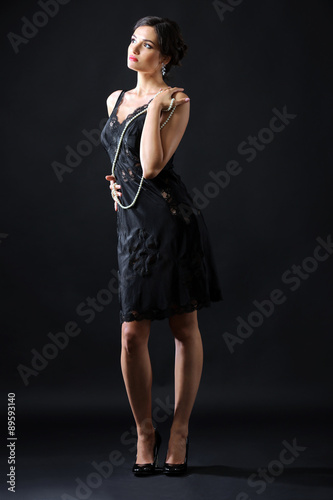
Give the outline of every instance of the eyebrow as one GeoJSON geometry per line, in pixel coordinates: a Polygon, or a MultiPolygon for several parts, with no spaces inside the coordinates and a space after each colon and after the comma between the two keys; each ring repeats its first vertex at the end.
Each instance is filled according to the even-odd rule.
{"type": "MultiPolygon", "coordinates": [[[[154,45],[156,44],[150,40],[146,39],[142,39],[145,41],[147,41],[153,44],[154,45]]],[[[136,38],[138,37],[134,34],[131,36],[136,38]]]]}

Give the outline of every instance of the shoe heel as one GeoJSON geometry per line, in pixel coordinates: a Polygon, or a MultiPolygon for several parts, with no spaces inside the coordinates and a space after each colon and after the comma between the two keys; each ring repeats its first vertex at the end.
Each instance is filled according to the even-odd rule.
{"type": "Polygon", "coordinates": [[[154,474],[155,472],[156,466],[158,462],[158,453],[161,443],[161,437],[156,428],[154,428],[155,432],[154,458],[154,459],[153,463],[149,463],[141,465],[137,465],[136,460],[132,468],[132,472],[137,476],[147,475],[154,474]]]}
{"type": "Polygon", "coordinates": [[[185,474],[187,471],[188,454],[189,446],[189,436],[187,436],[186,441],[186,450],[184,463],[180,464],[170,464],[166,462],[164,462],[163,471],[164,474],[169,475],[178,475],[185,474]]]}

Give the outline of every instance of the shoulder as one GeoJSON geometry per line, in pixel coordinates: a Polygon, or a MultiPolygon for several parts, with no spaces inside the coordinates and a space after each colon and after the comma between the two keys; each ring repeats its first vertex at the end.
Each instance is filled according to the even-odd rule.
{"type": "Polygon", "coordinates": [[[184,98],[185,99],[190,97],[185,93],[181,91],[177,91],[171,96],[173,97],[179,102],[174,113],[175,117],[178,117],[175,119],[184,125],[186,125],[189,119],[190,111],[190,101],[184,102],[184,98]]]}
{"type": "Polygon", "coordinates": [[[189,97],[187,94],[181,91],[178,91],[176,92],[172,95],[177,96],[177,98],[181,99],[189,97]]]}
{"type": "Polygon", "coordinates": [[[110,116],[113,110],[115,104],[122,90],[117,90],[113,92],[107,97],[106,102],[108,113],[109,117],[110,116]]]}
{"type": "MultiPolygon", "coordinates": [[[[175,92],[172,96],[173,97],[177,99],[177,100],[181,100],[187,98],[189,98],[189,96],[185,93],[181,91],[179,91],[175,92]]],[[[189,105],[189,102],[188,103],[189,105]]]]}
{"type": "MultiPolygon", "coordinates": [[[[165,140],[165,143],[172,143],[176,141],[178,146],[178,144],[186,130],[189,121],[190,113],[190,101],[185,101],[185,99],[190,97],[184,92],[180,91],[177,91],[172,94],[172,98],[175,98],[176,109],[172,112],[172,117],[170,121],[170,125],[163,128],[161,135],[165,140]]],[[[161,125],[167,119],[171,116],[170,112],[169,112],[164,109],[161,115],[161,125]]]]}
{"type": "Polygon", "coordinates": [[[175,92],[172,96],[173,97],[177,100],[175,101],[181,101],[182,103],[181,105],[177,106],[176,111],[180,112],[184,115],[189,115],[189,113],[190,101],[184,102],[183,103],[184,99],[189,98],[189,96],[185,93],[181,91],[177,91],[179,92],[175,92]]]}

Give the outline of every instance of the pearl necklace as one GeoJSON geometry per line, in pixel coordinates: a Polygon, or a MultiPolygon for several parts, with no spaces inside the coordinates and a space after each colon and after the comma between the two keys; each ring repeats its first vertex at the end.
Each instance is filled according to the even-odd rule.
{"type": "MultiPolygon", "coordinates": [[[[115,156],[112,167],[112,174],[115,178],[115,166],[118,156],[120,149],[121,143],[126,130],[129,125],[135,118],[144,113],[147,112],[147,108],[138,113],[134,116],[127,122],[121,135],[119,141],[115,156]]],[[[119,200],[114,186],[112,190],[111,189],[111,194],[113,199],[124,209],[128,209],[132,207],[135,203],[139,195],[143,182],[144,177],[142,173],[141,180],[136,194],[131,204],[124,206],[119,200]]],[[[165,111],[171,111],[168,118],[166,120],[160,127],[161,130],[170,119],[176,108],[176,106],[172,106],[175,100],[176,99],[172,98],[169,108],[165,111]]],[[[164,90],[160,90],[154,97],[155,97],[164,90]]]]}

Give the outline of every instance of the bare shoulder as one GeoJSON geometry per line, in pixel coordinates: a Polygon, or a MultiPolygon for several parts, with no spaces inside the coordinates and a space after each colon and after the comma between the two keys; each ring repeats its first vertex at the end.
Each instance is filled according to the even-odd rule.
{"type": "Polygon", "coordinates": [[[181,91],[178,91],[174,93],[173,96],[175,96],[179,99],[188,98],[189,96],[185,93],[181,91]]]}
{"type": "Polygon", "coordinates": [[[187,123],[189,119],[190,109],[190,101],[184,102],[184,98],[185,99],[190,97],[185,93],[181,91],[177,91],[171,96],[181,103],[177,106],[174,114],[180,119],[183,124],[187,123]]]}
{"type": "Polygon", "coordinates": [[[122,90],[116,90],[109,95],[106,101],[107,108],[108,112],[109,117],[110,116],[112,112],[116,102],[122,90]]]}
{"type": "MultiPolygon", "coordinates": [[[[177,100],[175,101],[185,101],[183,100],[190,97],[185,93],[181,91],[178,91],[174,93],[172,97],[173,97],[177,100]]],[[[183,112],[183,114],[187,114],[189,113],[190,101],[188,101],[184,103],[183,102],[181,106],[177,106],[177,110],[178,108],[181,109],[183,112]]]]}

